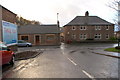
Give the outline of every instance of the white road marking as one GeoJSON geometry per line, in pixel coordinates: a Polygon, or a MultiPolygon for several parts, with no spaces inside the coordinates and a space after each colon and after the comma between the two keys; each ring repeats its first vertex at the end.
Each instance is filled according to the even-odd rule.
{"type": "Polygon", "coordinates": [[[76,66],[77,65],[74,61],[67,57],[67,59],[71,62],[76,66]]]}
{"type": "Polygon", "coordinates": [[[68,55],[65,55],[64,51],[64,49],[65,48],[61,47],[62,51],[63,52],[61,53],[67,57],[67,59],[71,62],[76,66],[77,64],[72,60],[68,57],[66,56],[68,55]]]}
{"type": "Polygon", "coordinates": [[[82,70],[83,73],[87,75],[87,76],[93,80],[95,80],[94,77],[84,70],[82,70]]]}

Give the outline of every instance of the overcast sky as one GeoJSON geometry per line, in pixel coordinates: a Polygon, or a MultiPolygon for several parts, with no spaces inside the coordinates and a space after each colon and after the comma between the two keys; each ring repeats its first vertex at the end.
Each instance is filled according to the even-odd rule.
{"type": "Polygon", "coordinates": [[[115,14],[115,11],[108,7],[107,4],[113,1],[114,0],[0,0],[1,1],[0,3],[5,7],[15,13],[29,20],[35,20],[39,21],[44,24],[56,24],[57,17],[57,13],[59,13],[59,17],[60,25],[62,26],[66,24],[71,21],[74,17],[79,16],[84,16],[86,11],[89,11],[90,16],[98,16],[108,21],[113,23],[113,19],[115,14]]]}

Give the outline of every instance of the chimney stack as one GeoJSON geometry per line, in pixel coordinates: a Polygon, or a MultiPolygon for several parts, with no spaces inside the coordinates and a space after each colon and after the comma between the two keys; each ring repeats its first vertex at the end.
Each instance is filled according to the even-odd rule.
{"type": "Polygon", "coordinates": [[[89,12],[87,11],[86,10],[85,16],[89,16],[89,12]]]}

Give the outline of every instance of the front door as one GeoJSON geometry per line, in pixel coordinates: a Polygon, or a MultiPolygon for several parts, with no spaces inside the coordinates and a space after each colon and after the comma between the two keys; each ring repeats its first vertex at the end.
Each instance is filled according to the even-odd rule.
{"type": "Polygon", "coordinates": [[[40,45],[40,35],[35,35],[35,43],[36,45],[40,45]]]}

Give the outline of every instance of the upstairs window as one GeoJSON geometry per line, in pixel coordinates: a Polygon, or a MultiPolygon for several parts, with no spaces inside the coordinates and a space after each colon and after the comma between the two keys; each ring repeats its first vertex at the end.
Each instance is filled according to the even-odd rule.
{"type": "Polygon", "coordinates": [[[72,26],[72,30],[76,30],[76,27],[74,26],[72,26]]]}
{"type": "Polygon", "coordinates": [[[109,26],[106,26],[106,30],[109,30],[109,26]]]}
{"type": "Polygon", "coordinates": [[[95,26],[95,30],[101,30],[101,26],[95,26]]]}
{"type": "Polygon", "coordinates": [[[80,30],[86,30],[86,26],[80,26],[80,30]]]}

